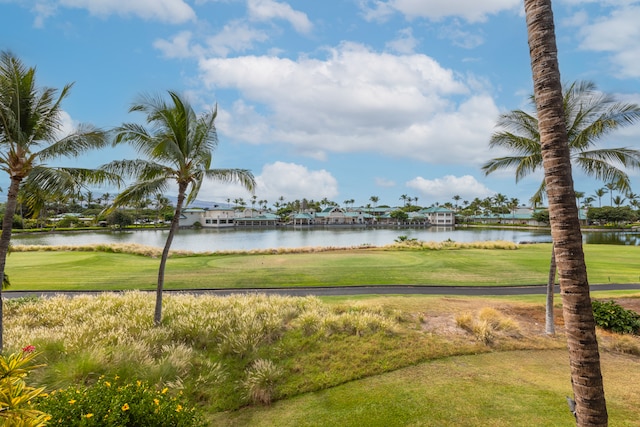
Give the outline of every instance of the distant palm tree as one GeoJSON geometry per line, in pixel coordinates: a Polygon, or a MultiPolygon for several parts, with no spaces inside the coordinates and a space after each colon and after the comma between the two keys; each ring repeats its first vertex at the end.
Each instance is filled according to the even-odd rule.
{"type": "Polygon", "coordinates": [[[610,183],[605,184],[606,189],[607,189],[610,196],[610,206],[613,206],[614,202],[613,203],[614,195],[613,197],[614,191],[615,190],[622,189],[626,190],[630,190],[630,188],[624,188],[616,183],[612,182],[608,182],[610,183]]]}
{"type": "Polygon", "coordinates": [[[161,323],[165,268],[171,245],[179,224],[182,208],[196,199],[202,183],[206,178],[226,182],[236,181],[252,192],[256,184],[253,175],[246,169],[211,169],[212,153],[218,143],[214,121],[218,112],[215,109],[198,117],[190,104],[175,92],[169,91],[170,103],[160,97],[142,96],[128,111],[145,113],[147,122],[150,126],[149,130],[139,124],[127,123],[117,128],[115,143],[127,142],[133,145],[141,155],[141,159],[116,161],[103,166],[104,170],[135,178],[135,182],[116,197],[113,203],[113,207],[122,206],[140,200],[144,200],[147,196],[165,192],[171,183],[177,184],[178,192],[175,210],[166,242],[162,253],[158,275],[154,321],[157,326],[161,323]]]}
{"type": "Polygon", "coordinates": [[[454,205],[456,212],[458,209],[458,203],[461,199],[461,196],[460,196],[456,194],[451,198],[455,201],[455,205],[454,205]]]}
{"type": "MultiPolygon", "coordinates": [[[[8,51],[2,51],[0,55],[0,169],[6,172],[10,179],[0,239],[0,284],[5,276],[6,258],[11,240],[13,216],[16,210],[19,188],[26,192],[25,199],[26,205],[39,203],[37,199],[39,194],[67,194],[78,189],[83,182],[97,184],[110,179],[118,183],[118,178],[87,169],[55,167],[47,166],[52,160],[76,157],[91,149],[103,148],[106,144],[105,132],[89,125],[82,125],[66,136],[59,138],[58,133],[62,126],[62,112],[61,103],[69,94],[72,84],[68,84],[59,92],[53,88],[39,88],[36,83],[35,68],[25,66],[21,60],[8,51]]],[[[3,348],[2,299],[0,293],[0,353],[3,348]]]]}
{"type": "Polygon", "coordinates": [[[587,208],[591,206],[591,205],[595,200],[596,199],[592,196],[588,196],[583,199],[583,207],[587,208]]]}
{"type": "Polygon", "coordinates": [[[156,224],[159,224],[161,220],[164,220],[162,212],[170,207],[170,201],[167,197],[160,193],[155,194],[156,219],[156,224]]]}
{"type": "Polygon", "coordinates": [[[372,202],[374,207],[376,207],[379,200],[379,197],[377,196],[371,196],[369,200],[372,202]]]}
{"type": "Polygon", "coordinates": [[[493,198],[496,207],[498,212],[502,213],[502,209],[507,202],[507,196],[503,194],[499,193],[497,193],[493,198]]]}
{"type": "Polygon", "coordinates": [[[91,205],[94,200],[93,194],[91,191],[87,191],[85,195],[85,199],[87,202],[87,208],[90,209],[91,207],[91,205]]]}
{"type": "Polygon", "coordinates": [[[619,207],[624,204],[624,203],[626,199],[622,197],[619,194],[612,199],[612,206],[614,205],[617,207],[619,207]]]}
{"type": "Polygon", "coordinates": [[[596,190],[594,196],[595,197],[598,199],[599,203],[599,207],[602,207],[601,202],[601,198],[605,195],[606,195],[608,191],[607,190],[606,188],[600,188],[596,190]]]}

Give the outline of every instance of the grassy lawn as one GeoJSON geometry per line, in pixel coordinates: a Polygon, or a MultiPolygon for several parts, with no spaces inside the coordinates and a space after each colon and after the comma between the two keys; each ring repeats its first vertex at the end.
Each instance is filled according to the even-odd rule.
{"type": "MultiPolygon", "coordinates": [[[[243,288],[315,286],[380,285],[515,285],[542,284],[546,282],[551,248],[549,244],[521,245],[517,250],[491,249],[392,250],[384,249],[356,249],[306,253],[266,254],[218,254],[185,256],[175,255],[168,261],[165,283],[166,289],[205,288],[243,288]]],[[[38,252],[12,252],[7,261],[7,270],[14,290],[113,290],[152,289],[155,285],[159,260],[152,257],[123,253],[63,251],[38,252]]],[[[590,283],[640,283],[639,246],[585,245],[585,251],[590,283]]]]}
{"type": "MultiPolygon", "coordinates": [[[[234,412],[220,413],[213,417],[212,424],[220,426],[355,426],[427,426],[450,427],[501,426],[575,426],[564,396],[572,396],[566,350],[542,350],[492,353],[449,357],[420,364],[385,374],[352,382],[329,389],[278,402],[269,408],[253,407],[234,412]]],[[[640,359],[604,353],[602,360],[611,426],[636,426],[640,391],[634,386],[640,379],[640,359]]]]}

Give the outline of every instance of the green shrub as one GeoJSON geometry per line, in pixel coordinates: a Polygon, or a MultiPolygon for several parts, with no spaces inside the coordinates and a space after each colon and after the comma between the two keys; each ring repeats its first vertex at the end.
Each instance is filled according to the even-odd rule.
{"type": "Polygon", "coordinates": [[[79,426],[168,426],[187,427],[204,425],[196,409],[188,406],[180,394],[169,393],[168,388],[157,390],[149,386],[146,382],[138,381],[134,383],[121,383],[117,375],[112,381],[101,377],[94,385],[79,387],[71,387],[54,391],[36,403],[38,408],[52,416],[48,425],[79,426]]]}
{"type": "Polygon", "coordinates": [[[29,345],[20,352],[13,353],[7,356],[0,355],[0,426],[16,426],[31,427],[42,426],[48,418],[47,414],[35,409],[30,401],[43,393],[44,388],[35,388],[27,385],[25,379],[30,371],[39,367],[33,364],[33,360],[40,353],[35,353],[35,347],[29,345]]]}
{"type": "Polygon", "coordinates": [[[596,325],[604,329],[619,333],[625,333],[638,334],[640,331],[640,315],[634,311],[625,309],[613,301],[601,301],[593,300],[592,304],[596,325]]]}

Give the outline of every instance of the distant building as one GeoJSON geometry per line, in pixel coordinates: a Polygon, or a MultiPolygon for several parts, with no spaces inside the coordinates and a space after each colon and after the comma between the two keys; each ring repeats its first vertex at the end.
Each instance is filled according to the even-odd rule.
{"type": "Polygon", "coordinates": [[[442,226],[455,226],[455,215],[454,211],[443,207],[436,207],[438,206],[424,209],[418,212],[424,215],[429,221],[431,225],[442,226]]]}
{"type": "Polygon", "coordinates": [[[188,208],[182,210],[179,222],[179,227],[192,227],[198,222],[203,228],[220,228],[235,227],[235,211],[230,208],[214,208],[210,209],[206,208],[188,208]]]}

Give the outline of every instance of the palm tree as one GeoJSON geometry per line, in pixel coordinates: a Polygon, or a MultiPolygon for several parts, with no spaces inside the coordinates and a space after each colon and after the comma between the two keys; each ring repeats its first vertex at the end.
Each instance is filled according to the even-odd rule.
{"type": "Polygon", "coordinates": [[[517,198],[511,198],[508,202],[507,208],[508,207],[512,215],[512,217],[515,217],[515,212],[519,205],[519,199],[517,198]]]}
{"type": "Polygon", "coordinates": [[[407,205],[407,201],[409,198],[406,194],[402,194],[399,199],[403,201],[405,207],[407,205]]]}
{"type": "Polygon", "coordinates": [[[631,192],[633,191],[628,191],[625,195],[630,204],[635,200],[636,200],[640,197],[638,194],[631,192]]]}
{"type": "Polygon", "coordinates": [[[599,207],[602,207],[601,202],[601,198],[608,193],[606,188],[600,188],[596,190],[594,194],[594,197],[598,198],[599,203],[599,207]]]}
{"type": "Polygon", "coordinates": [[[156,217],[156,225],[160,223],[161,219],[161,217],[163,218],[162,212],[167,209],[170,205],[170,201],[167,197],[160,193],[155,194],[156,217]]]}
{"type": "Polygon", "coordinates": [[[87,191],[85,195],[85,199],[87,202],[87,209],[90,209],[93,201],[94,201],[94,197],[92,192],[91,191],[87,191]]]}
{"type": "MultiPolygon", "coordinates": [[[[619,184],[612,182],[608,182],[610,183],[605,184],[606,190],[607,188],[609,195],[610,193],[610,206],[613,206],[614,202],[613,203],[614,195],[613,197],[614,191],[614,190],[623,189],[622,186],[618,185],[619,184]]],[[[624,188],[625,192],[626,191],[630,190],[630,188],[624,188]]]]}
{"type": "MultiPolygon", "coordinates": [[[[88,125],[81,125],[69,135],[59,138],[58,132],[62,124],[61,103],[69,94],[73,84],[68,84],[58,93],[58,89],[37,87],[35,68],[26,66],[21,60],[8,51],[2,51],[0,55],[0,168],[8,174],[10,179],[0,241],[0,284],[5,276],[6,258],[12,234],[12,220],[16,210],[18,191],[22,185],[25,191],[35,189],[46,194],[67,194],[71,191],[76,191],[83,181],[88,183],[97,184],[108,178],[105,174],[86,169],[54,167],[46,166],[50,161],[61,158],[75,157],[91,149],[104,147],[106,143],[105,132],[88,125]]],[[[3,347],[2,298],[0,293],[0,352],[3,347]]],[[[26,194],[25,201],[36,203],[35,196],[26,194]]]]}
{"type": "MultiPolygon", "coordinates": [[[[617,102],[610,96],[598,93],[594,84],[590,82],[574,82],[563,93],[564,124],[567,130],[571,160],[587,175],[615,184],[616,188],[626,190],[630,188],[630,180],[623,168],[640,168],[640,151],[627,148],[599,149],[593,148],[597,140],[618,128],[640,121],[640,105],[617,102]]],[[[516,155],[492,159],[485,163],[482,168],[486,175],[500,169],[516,167],[516,182],[541,167],[543,162],[538,117],[520,110],[516,110],[499,116],[498,125],[501,130],[493,134],[490,141],[490,147],[502,147],[516,153],[516,155]]],[[[532,198],[533,202],[541,202],[545,194],[545,182],[544,179],[532,198]]],[[[554,334],[554,324],[547,324],[547,333],[554,334]]],[[[548,293],[547,298],[552,299],[553,295],[548,293]]],[[[549,290],[553,289],[553,284],[549,284],[549,290]]],[[[554,269],[552,261],[549,268],[554,269]]],[[[548,301],[548,306],[552,305],[552,301],[548,301]]],[[[550,273],[549,277],[556,276],[550,273]]]]}
{"type": "Polygon", "coordinates": [[[592,196],[588,196],[583,199],[583,206],[584,208],[588,208],[592,206],[591,205],[595,200],[596,199],[592,196]]]}
{"type": "Polygon", "coordinates": [[[374,207],[377,207],[377,204],[379,200],[379,197],[377,196],[371,196],[369,200],[372,202],[374,207]]]}
{"type": "Polygon", "coordinates": [[[108,193],[103,193],[101,199],[103,204],[108,206],[111,195],[108,193]]]}
{"type": "Polygon", "coordinates": [[[456,212],[458,209],[458,203],[461,199],[461,196],[460,196],[456,194],[451,198],[455,201],[455,205],[454,205],[456,212]]]}
{"type": "MultiPolygon", "coordinates": [[[[545,181],[549,204],[551,231],[562,292],[563,312],[569,352],[572,385],[574,393],[576,422],[578,426],[607,426],[608,420],[595,327],[588,282],[571,168],[571,142],[575,129],[567,125],[566,112],[571,113],[570,105],[566,103],[561,86],[551,0],[524,0],[534,87],[534,94],[539,124],[536,119],[536,127],[539,131],[539,149],[545,174],[545,181]]],[[[597,174],[605,172],[604,164],[597,174]]]]}
{"type": "Polygon", "coordinates": [[[625,200],[626,200],[625,198],[620,196],[619,194],[612,199],[612,206],[614,205],[617,207],[619,207],[624,204],[625,200]]]}
{"type": "MultiPolygon", "coordinates": [[[[574,82],[564,91],[563,102],[565,126],[568,131],[569,145],[571,159],[585,174],[615,185],[616,189],[628,191],[630,187],[630,180],[624,168],[640,168],[640,151],[628,148],[609,148],[599,149],[593,148],[597,141],[614,130],[640,121],[640,106],[616,101],[612,96],[599,93],[593,82],[574,82]]],[[[493,134],[489,146],[503,148],[516,153],[515,155],[491,159],[481,167],[487,176],[494,171],[516,167],[516,183],[527,175],[534,172],[542,166],[542,156],[537,116],[520,110],[516,110],[500,115],[497,125],[501,130],[493,134]]],[[[536,193],[541,200],[544,196],[545,182],[543,181],[536,193]]]]}
{"type": "Polygon", "coordinates": [[[505,204],[506,204],[508,200],[506,195],[499,193],[497,193],[493,198],[494,203],[497,208],[498,213],[503,213],[503,208],[505,204]]]}
{"type": "Polygon", "coordinates": [[[131,107],[129,111],[145,113],[150,130],[141,125],[130,123],[124,124],[116,129],[115,143],[127,142],[133,145],[145,159],[115,161],[103,166],[104,170],[135,178],[135,182],[117,196],[113,203],[114,207],[121,206],[154,194],[165,193],[170,183],[177,184],[178,191],[175,209],[168,236],[162,253],[158,275],[154,321],[157,326],[161,323],[165,267],[174,236],[179,226],[179,221],[182,209],[195,199],[205,178],[226,182],[236,181],[252,192],[256,184],[253,175],[246,169],[211,169],[212,151],[217,147],[218,141],[214,122],[217,114],[217,108],[198,117],[190,104],[177,93],[169,91],[170,103],[157,96],[142,96],[131,107]]]}
{"type": "Polygon", "coordinates": [[[584,198],[585,194],[584,192],[579,191],[575,191],[575,194],[577,205],[579,208],[581,205],[580,201],[584,198]]]}

